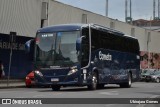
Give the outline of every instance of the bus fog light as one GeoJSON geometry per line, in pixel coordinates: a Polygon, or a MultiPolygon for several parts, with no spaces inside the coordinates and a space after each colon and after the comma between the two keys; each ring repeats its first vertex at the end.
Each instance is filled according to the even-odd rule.
{"type": "Polygon", "coordinates": [[[73,69],[69,71],[67,75],[70,75],[78,71],[77,69],[73,69]]]}
{"type": "Polygon", "coordinates": [[[35,73],[40,76],[44,76],[43,75],[40,71],[36,70],[35,73]]]}

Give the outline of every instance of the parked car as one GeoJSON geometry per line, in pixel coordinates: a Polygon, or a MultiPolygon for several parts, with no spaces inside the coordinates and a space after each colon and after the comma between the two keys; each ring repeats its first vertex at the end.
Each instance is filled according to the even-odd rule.
{"type": "Polygon", "coordinates": [[[156,71],[155,73],[150,75],[146,76],[146,81],[149,82],[150,82],[150,81],[159,83],[160,81],[160,71],[156,71]]]}
{"type": "Polygon", "coordinates": [[[33,71],[31,72],[26,76],[25,81],[26,87],[30,88],[31,87],[35,85],[34,76],[34,72],[33,71]]]}
{"type": "Polygon", "coordinates": [[[142,71],[140,80],[142,81],[146,81],[146,76],[153,74],[154,74],[155,70],[153,69],[146,69],[142,71]]]}
{"type": "Polygon", "coordinates": [[[48,85],[42,86],[44,85],[39,86],[41,85],[36,85],[34,78],[34,71],[31,72],[27,75],[25,79],[25,83],[27,88],[30,88],[34,86],[35,87],[47,87],[45,88],[50,87],[50,85],[46,86],[48,85]]]}

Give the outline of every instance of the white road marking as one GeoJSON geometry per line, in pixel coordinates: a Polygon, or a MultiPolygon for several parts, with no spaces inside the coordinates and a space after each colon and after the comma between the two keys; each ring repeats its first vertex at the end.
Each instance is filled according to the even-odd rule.
{"type": "Polygon", "coordinates": [[[101,92],[98,94],[109,95],[118,95],[120,94],[116,91],[110,91],[108,92],[101,92]]]}
{"type": "Polygon", "coordinates": [[[110,107],[116,105],[114,104],[109,104],[105,105],[105,107],[110,107]]]}
{"type": "Polygon", "coordinates": [[[36,98],[45,97],[45,95],[34,95],[33,98],[36,98]]]}

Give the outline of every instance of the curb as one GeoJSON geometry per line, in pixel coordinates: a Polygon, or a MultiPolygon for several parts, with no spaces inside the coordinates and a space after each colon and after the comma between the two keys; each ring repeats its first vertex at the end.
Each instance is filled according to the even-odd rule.
{"type": "Polygon", "coordinates": [[[0,89],[4,89],[15,88],[25,88],[27,86],[24,85],[20,85],[22,86],[0,86],[0,89]]]}
{"type": "Polygon", "coordinates": [[[25,80],[19,79],[9,79],[11,80],[4,79],[0,79],[0,83],[5,83],[9,82],[10,83],[16,83],[25,82],[25,80]]]}
{"type": "Polygon", "coordinates": [[[24,88],[25,86],[25,81],[23,80],[18,79],[20,80],[16,79],[14,79],[7,81],[6,79],[2,79],[4,80],[0,80],[0,89],[4,89],[15,88],[24,88]],[[8,81],[9,82],[8,87],[7,85],[8,81]]]}

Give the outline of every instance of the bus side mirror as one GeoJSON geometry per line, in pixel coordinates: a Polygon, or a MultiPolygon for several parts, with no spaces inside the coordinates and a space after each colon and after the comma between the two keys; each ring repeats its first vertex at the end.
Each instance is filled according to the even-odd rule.
{"type": "Polygon", "coordinates": [[[82,37],[77,38],[76,43],[76,50],[79,51],[81,50],[82,43],[84,38],[86,37],[84,36],[80,36],[82,37]]]}
{"type": "Polygon", "coordinates": [[[36,40],[32,39],[28,41],[25,43],[25,51],[30,60],[33,60],[34,56],[34,53],[35,41],[36,40]]]}
{"type": "Polygon", "coordinates": [[[82,38],[78,38],[76,41],[76,50],[79,51],[80,51],[81,47],[81,44],[82,38]]]}

